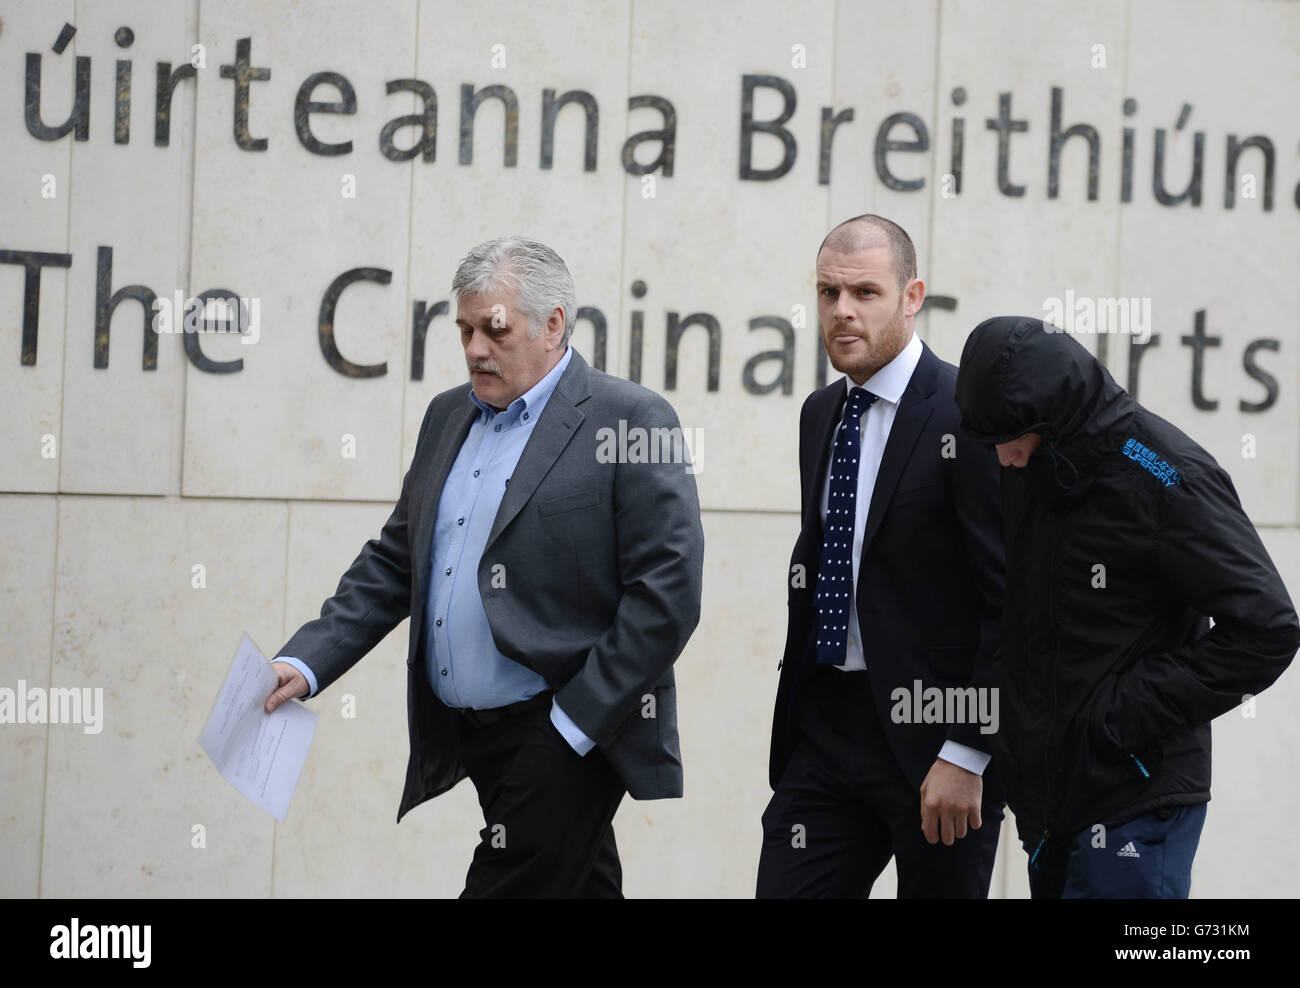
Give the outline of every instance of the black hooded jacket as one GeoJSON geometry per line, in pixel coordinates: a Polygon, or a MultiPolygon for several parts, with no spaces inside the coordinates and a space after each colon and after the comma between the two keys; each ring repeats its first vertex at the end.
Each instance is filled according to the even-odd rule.
{"type": "Polygon", "coordinates": [[[964,346],[956,389],[965,434],[989,445],[1035,432],[1044,439],[1025,467],[1002,469],[1006,577],[1001,652],[994,665],[1001,716],[992,762],[1004,784],[1023,841],[1066,840],[1092,824],[1124,819],[1170,805],[1203,803],[1210,798],[1210,721],[1275,682],[1300,647],[1300,623],[1282,580],[1242,508],[1229,476],[1199,444],[1131,398],[1083,346],[1041,319],[1000,316],[977,325],[964,346]]]}

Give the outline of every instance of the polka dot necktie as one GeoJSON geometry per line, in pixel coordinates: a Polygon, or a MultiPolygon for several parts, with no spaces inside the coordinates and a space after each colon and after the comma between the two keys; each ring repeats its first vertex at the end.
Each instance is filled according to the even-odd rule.
{"type": "Polygon", "coordinates": [[[853,584],[852,556],[856,515],[856,499],[861,443],[861,421],[863,413],[877,400],[877,396],[861,388],[855,387],[850,390],[843,419],[834,444],[823,544],[818,571],[816,601],[818,613],[817,662],[840,665],[846,661],[847,633],[853,584]]]}

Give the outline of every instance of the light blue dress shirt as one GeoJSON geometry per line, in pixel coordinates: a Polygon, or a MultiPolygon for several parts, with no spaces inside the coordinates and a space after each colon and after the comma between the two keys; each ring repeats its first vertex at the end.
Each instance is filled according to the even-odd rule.
{"type": "MultiPolygon", "coordinates": [[[[456,708],[490,709],[525,700],[548,688],[543,677],[502,654],[496,647],[478,589],[477,568],[507,486],[534,428],[573,354],[567,347],[562,359],[535,386],[500,412],[480,401],[471,389],[470,398],[481,412],[474,421],[443,486],[430,549],[430,576],[426,596],[426,669],[434,691],[446,706],[456,708]]],[[[595,745],[552,699],[551,721],[577,753],[585,756],[595,745]]],[[[294,657],[278,656],[305,674],[313,697],[317,691],[316,678],[307,665],[294,657]]]]}

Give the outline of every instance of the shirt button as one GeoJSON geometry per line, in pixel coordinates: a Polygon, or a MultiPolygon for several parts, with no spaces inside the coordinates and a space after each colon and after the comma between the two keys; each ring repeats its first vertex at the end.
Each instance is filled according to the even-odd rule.
{"type": "Polygon", "coordinates": [[[523,420],[528,420],[529,418],[529,413],[525,411],[522,416],[523,420]]]}
{"type": "Polygon", "coordinates": [[[441,675],[443,676],[447,676],[448,672],[446,668],[442,668],[444,669],[441,669],[441,675]]]}
{"type": "Polygon", "coordinates": [[[494,431],[499,432],[501,431],[501,425],[497,424],[494,429],[494,431]]]}
{"type": "Polygon", "coordinates": [[[442,623],[443,623],[441,618],[437,619],[435,623],[437,627],[441,627],[442,623]]]}
{"type": "Polygon", "coordinates": [[[463,516],[462,518],[458,519],[458,525],[463,525],[464,521],[464,520],[463,516]]]}
{"type": "Polygon", "coordinates": [[[449,568],[448,567],[445,571],[445,575],[451,575],[453,569],[449,568]]]}
{"type": "Polygon", "coordinates": [[[481,471],[476,469],[473,474],[474,478],[479,476],[481,471]]]}

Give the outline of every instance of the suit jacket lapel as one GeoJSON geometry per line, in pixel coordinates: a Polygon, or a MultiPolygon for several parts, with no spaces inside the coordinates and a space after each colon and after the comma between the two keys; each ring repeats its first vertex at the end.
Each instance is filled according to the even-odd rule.
{"type": "Polygon", "coordinates": [[[412,477],[411,494],[417,507],[414,529],[413,563],[419,576],[422,599],[426,588],[425,579],[432,532],[442,491],[451,468],[479,411],[469,398],[467,388],[464,403],[449,413],[442,424],[430,423],[430,428],[442,429],[428,465],[421,468],[422,476],[412,477]]]}
{"type": "Polygon", "coordinates": [[[935,390],[938,359],[929,348],[922,344],[922,354],[900,401],[886,444],[872,494],[864,532],[861,553],[865,558],[919,435],[933,413],[932,397],[935,390]]]}
{"type": "Polygon", "coordinates": [[[804,517],[803,522],[805,529],[821,534],[820,502],[829,463],[832,437],[840,419],[847,396],[847,389],[841,381],[825,389],[810,412],[809,461],[804,466],[809,489],[804,492],[804,517]]]}
{"type": "Polygon", "coordinates": [[[590,396],[589,367],[575,349],[571,360],[535,425],[509,481],[485,547],[491,546],[528,501],[574,435],[586,415],[575,406],[590,396]]]}

